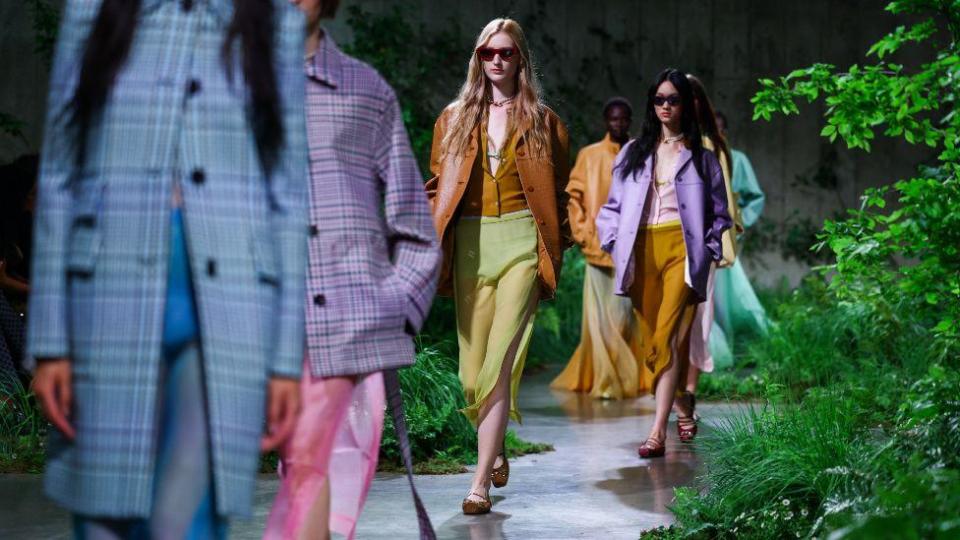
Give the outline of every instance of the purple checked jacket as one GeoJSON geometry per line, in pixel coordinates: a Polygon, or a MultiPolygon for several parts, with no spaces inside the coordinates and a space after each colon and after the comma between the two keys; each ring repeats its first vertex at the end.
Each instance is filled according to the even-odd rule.
{"type": "MultiPolygon", "coordinates": [[[[733,225],[728,211],[726,191],[721,167],[715,155],[709,151],[704,150],[702,168],[706,178],[701,178],[693,164],[691,151],[685,148],[678,158],[675,176],[677,197],[686,250],[685,277],[687,285],[695,292],[698,302],[705,301],[710,265],[722,257],[721,233],[733,225]]],[[[627,174],[619,167],[628,149],[637,142],[631,140],[619,153],[614,163],[613,180],[606,204],[601,209],[596,220],[598,234],[603,250],[612,254],[615,268],[615,294],[626,295],[634,280],[634,247],[643,209],[650,189],[652,159],[648,157],[641,171],[627,174]]]]}
{"type": "Polygon", "coordinates": [[[313,375],[323,377],[362,374],[409,365],[414,361],[413,335],[419,330],[434,297],[440,254],[421,175],[413,155],[394,91],[373,68],[341,52],[329,36],[323,37],[314,57],[306,62],[306,116],[310,178],[310,230],[306,312],[307,353],[313,375]]]}

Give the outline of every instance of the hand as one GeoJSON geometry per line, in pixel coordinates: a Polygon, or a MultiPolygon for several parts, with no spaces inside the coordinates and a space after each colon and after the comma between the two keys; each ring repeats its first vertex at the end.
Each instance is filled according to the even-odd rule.
{"type": "Polygon", "coordinates": [[[288,439],[292,433],[300,410],[300,380],[281,377],[273,377],[269,382],[268,390],[267,419],[267,433],[261,438],[261,451],[269,451],[276,449],[288,439]]]}
{"type": "Polygon", "coordinates": [[[44,415],[68,440],[73,440],[75,436],[75,430],[68,420],[71,414],[72,404],[72,367],[68,358],[54,358],[41,360],[39,358],[32,385],[33,390],[39,401],[44,415]]]}
{"type": "Polygon", "coordinates": [[[717,263],[717,267],[723,269],[732,267],[734,263],[734,259],[729,259],[726,257],[722,257],[717,263]]]}

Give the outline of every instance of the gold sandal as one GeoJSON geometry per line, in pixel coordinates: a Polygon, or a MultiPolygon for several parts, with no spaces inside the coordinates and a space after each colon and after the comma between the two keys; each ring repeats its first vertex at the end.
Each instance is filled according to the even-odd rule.
{"type": "Polygon", "coordinates": [[[464,499],[462,503],[462,510],[464,515],[475,515],[486,514],[490,512],[492,507],[492,503],[488,497],[474,491],[471,491],[467,498],[464,499]],[[482,499],[479,501],[469,499],[470,494],[482,499]]]}

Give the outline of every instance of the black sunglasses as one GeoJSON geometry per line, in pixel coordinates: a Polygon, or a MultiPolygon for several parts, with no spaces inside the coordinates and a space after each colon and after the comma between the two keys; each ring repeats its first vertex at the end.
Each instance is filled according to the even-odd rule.
{"type": "Polygon", "coordinates": [[[653,98],[653,102],[655,106],[662,107],[666,102],[671,106],[677,106],[681,103],[681,99],[679,95],[675,94],[672,94],[668,96],[662,96],[658,95],[653,98]]]}

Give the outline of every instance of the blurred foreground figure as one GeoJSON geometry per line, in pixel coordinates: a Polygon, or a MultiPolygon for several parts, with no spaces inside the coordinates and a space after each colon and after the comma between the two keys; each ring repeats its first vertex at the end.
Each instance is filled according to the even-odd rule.
{"type": "Polygon", "coordinates": [[[250,515],[259,448],[275,448],[289,436],[296,418],[303,351],[303,307],[307,228],[306,151],[302,71],[303,16],[285,0],[68,0],[66,4],[54,61],[40,176],[28,324],[28,351],[38,359],[34,387],[45,413],[57,429],[51,435],[46,476],[46,493],[74,513],[77,538],[225,538],[227,515],[250,515]]]}
{"type": "MultiPolygon", "coordinates": [[[[306,316],[307,345],[301,389],[302,413],[290,442],[282,449],[281,486],[268,521],[265,539],[322,539],[334,532],[352,539],[376,468],[384,417],[386,384],[398,439],[409,469],[410,459],[396,369],[414,363],[413,340],[429,310],[435,292],[439,248],[423,186],[394,91],[373,68],[342,53],[320,24],[324,17],[334,17],[338,2],[329,0],[293,0],[307,17],[305,77],[310,176],[310,229],[306,316]]],[[[433,530],[414,490],[422,538],[434,538],[433,530]]]]}
{"type": "Polygon", "coordinates": [[[586,260],[583,294],[583,317],[580,343],[563,371],[551,384],[553,388],[589,393],[593,398],[618,399],[634,397],[650,389],[653,375],[639,360],[641,345],[639,330],[639,314],[634,311],[630,299],[614,294],[613,262],[610,255],[601,250],[595,222],[599,210],[606,201],[612,179],[613,163],[620,149],[629,139],[629,131],[632,119],[632,106],[625,98],[612,98],[604,105],[603,114],[607,132],[603,140],[582,149],[579,153],[566,190],[570,197],[568,204],[571,231],[586,260]]]}

